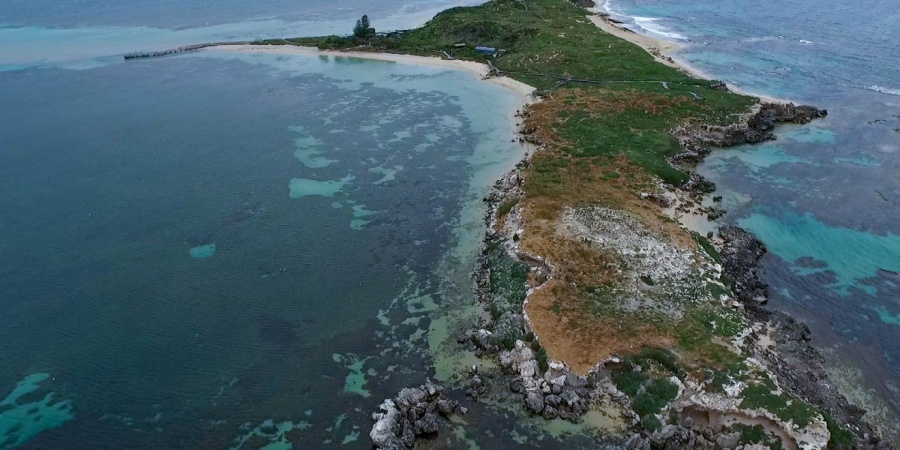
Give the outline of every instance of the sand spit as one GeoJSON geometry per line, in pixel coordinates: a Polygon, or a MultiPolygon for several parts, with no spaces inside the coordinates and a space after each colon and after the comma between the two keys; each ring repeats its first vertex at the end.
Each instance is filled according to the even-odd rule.
{"type": "Polygon", "coordinates": [[[314,47],[310,47],[287,45],[222,45],[210,47],[207,49],[252,53],[264,53],[344,57],[386,61],[402,64],[441,67],[467,71],[479,76],[486,81],[490,82],[516,93],[522,100],[523,105],[530,102],[530,97],[536,88],[519,81],[506,77],[490,77],[490,68],[485,64],[470,61],[456,60],[448,60],[435,57],[356,51],[344,51],[320,50],[314,47]]]}

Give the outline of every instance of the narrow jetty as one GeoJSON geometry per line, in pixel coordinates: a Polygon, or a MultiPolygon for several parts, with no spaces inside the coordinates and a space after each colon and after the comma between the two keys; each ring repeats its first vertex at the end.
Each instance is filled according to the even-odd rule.
{"type": "Polygon", "coordinates": [[[124,60],[160,57],[193,51],[208,47],[224,45],[245,45],[251,43],[247,41],[229,41],[227,42],[217,42],[196,44],[178,47],[177,48],[151,52],[143,52],[143,51],[128,53],[124,55],[124,60]]]}

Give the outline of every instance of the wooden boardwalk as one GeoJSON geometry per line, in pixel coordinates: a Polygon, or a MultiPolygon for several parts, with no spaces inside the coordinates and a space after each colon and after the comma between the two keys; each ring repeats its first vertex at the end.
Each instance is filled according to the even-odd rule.
{"type": "Polygon", "coordinates": [[[151,58],[160,57],[199,50],[203,48],[222,45],[243,45],[251,43],[243,41],[238,42],[230,41],[228,42],[219,42],[196,44],[179,47],[172,49],[150,52],[136,52],[128,53],[123,56],[125,60],[145,58],[151,58]]]}

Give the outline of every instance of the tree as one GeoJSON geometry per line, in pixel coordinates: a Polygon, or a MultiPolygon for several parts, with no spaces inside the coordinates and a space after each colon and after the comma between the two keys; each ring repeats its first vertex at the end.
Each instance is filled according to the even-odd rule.
{"type": "Polygon", "coordinates": [[[361,19],[357,21],[352,34],[356,37],[361,38],[369,37],[375,33],[374,28],[371,28],[367,15],[363,15],[361,19]]]}

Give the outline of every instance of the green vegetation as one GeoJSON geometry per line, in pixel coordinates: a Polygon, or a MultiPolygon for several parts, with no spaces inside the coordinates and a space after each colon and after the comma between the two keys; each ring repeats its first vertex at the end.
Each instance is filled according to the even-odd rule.
{"type": "MultiPolygon", "coordinates": [[[[487,306],[494,324],[494,338],[501,347],[507,350],[514,349],[516,340],[526,337],[518,318],[521,312],[522,306],[527,294],[527,279],[529,270],[527,265],[509,256],[504,246],[495,244],[488,248],[486,253],[487,265],[490,271],[489,281],[491,294],[487,306]]],[[[532,345],[536,345],[537,341],[531,333],[532,345]]]]}
{"type": "Polygon", "coordinates": [[[720,264],[722,263],[721,255],[707,238],[697,233],[694,233],[695,238],[699,244],[708,255],[715,261],[720,264]]]}
{"type": "Polygon", "coordinates": [[[527,295],[527,278],[529,269],[527,265],[510,257],[502,245],[492,245],[487,252],[488,263],[490,268],[490,288],[494,298],[493,306],[497,311],[496,317],[510,310],[519,311],[527,295]]]}
{"type": "Polygon", "coordinates": [[[375,29],[370,27],[369,19],[367,15],[363,15],[360,20],[358,20],[353,30],[353,36],[357,38],[362,38],[373,37],[375,34],[375,29]]]}
{"type": "Polygon", "coordinates": [[[518,198],[510,198],[505,200],[498,206],[497,211],[497,217],[500,218],[506,216],[512,209],[514,207],[518,204],[519,200],[518,198]]]}
{"type": "Polygon", "coordinates": [[[746,444],[755,444],[762,443],[766,436],[765,430],[761,425],[749,426],[741,424],[738,424],[733,427],[737,430],[741,432],[742,438],[742,442],[746,444]]]}
{"type": "Polygon", "coordinates": [[[655,363],[669,372],[683,378],[683,371],[677,357],[670,350],[661,348],[652,347],[648,347],[643,349],[637,354],[627,356],[625,359],[627,366],[635,367],[635,365],[642,364],[646,365],[655,363]]]}
{"type": "Polygon", "coordinates": [[[747,324],[742,316],[738,313],[729,309],[715,305],[699,306],[689,311],[682,323],[682,327],[676,332],[682,347],[688,350],[700,348],[714,336],[733,338],[746,328],[747,324]]]}
{"type": "Polygon", "coordinates": [[[829,449],[850,448],[854,445],[853,435],[851,432],[836,422],[836,421],[830,414],[823,414],[824,419],[831,436],[829,442],[829,449]]]}
{"type": "Polygon", "coordinates": [[[633,398],[633,410],[641,416],[649,414],[658,414],[666,405],[677,397],[679,387],[667,379],[659,379],[646,384],[644,392],[640,393],[633,398]]]}
{"type": "Polygon", "coordinates": [[[617,388],[631,397],[635,397],[643,386],[649,381],[649,376],[642,372],[637,372],[629,370],[618,373],[613,377],[617,388]]]}
{"type": "Polygon", "coordinates": [[[729,363],[723,364],[723,366],[707,372],[707,379],[708,383],[707,388],[710,392],[724,393],[724,387],[745,379],[748,369],[745,363],[737,358],[729,363]]]}
{"type": "Polygon", "coordinates": [[[651,425],[660,421],[654,416],[660,413],[669,403],[677,397],[679,389],[677,385],[667,378],[672,375],[684,376],[684,372],[676,356],[668,350],[659,348],[645,348],[641,352],[624,358],[622,370],[613,373],[613,380],[619,390],[627,394],[632,400],[632,408],[641,418],[653,417],[650,421],[651,425]]]}
{"type": "Polygon", "coordinates": [[[653,57],[637,46],[603,32],[588,20],[586,10],[564,0],[494,0],[480,6],[452,8],[440,13],[419,29],[373,36],[361,42],[359,35],[344,37],[335,36],[266,41],[262,43],[306,45],[332,49],[351,49],[439,56],[445,52],[456,58],[483,61],[490,56],[475,51],[474,46],[486,46],[503,50],[492,57],[492,63],[512,77],[536,87],[548,97],[567,91],[570,113],[551,125],[568,144],[563,150],[576,157],[609,156],[626,156],[629,162],[641,167],[671,183],[678,184],[686,179],[686,175],[670,166],[665,159],[678,151],[678,143],[669,133],[673,127],[687,120],[721,124],[733,123],[756,99],[717,90],[716,83],[692,77],[676,69],[655,62],[653,57]],[[592,80],[587,83],[571,80],[592,80]]]}
{"type": "Polygon", "coordinates": [[[808,425],[818,414],[815,410],[805,403],[792,398],[786,393],[778,392],[776,386],[770,379],[766,378],[764,381],[751,384],[744,388],[740,394],[743,399],[740,406],[749,409],[763,409],[771,412],[785,422],[790,421],[801,427],[808,425]]]}
{"type": "Polygon", "coordinates": [[[543,347],[539,347],[537,351],[535,356],[538,363],[538,367],[541,373],[546,372],[549,368],[548,358],[546,351],[543,347]]]}
{"type": "Polygon", "coordinates": [[[643,429],[653,432],[658,431],[662,428],[662,424],[660,420],[656,416],[652,414],[648,414],[641,417],[641,425],[643,429]]]}
{"type": "Polygon", "coordinates": [[[555,301],[549,310],[555,314],[560,314],[562,311],[562,305],[560,302],[556,301],[556,303],[555,301]]]}
{"type": "Polygon", "coordinates": [[[783,448],[780,438],[774,436],[769,433],[760,425],[749,426],[742,424],[737,424],[731,427],[732,430],[740,432],[741,434],[740,444],[761,444],[770,449],[775,450],[782,450],[783,448]]]}

